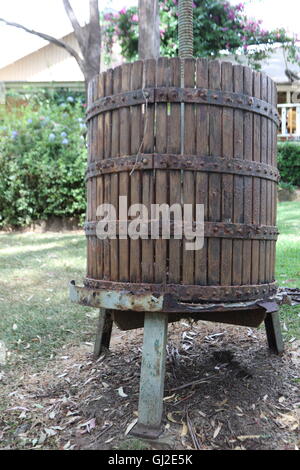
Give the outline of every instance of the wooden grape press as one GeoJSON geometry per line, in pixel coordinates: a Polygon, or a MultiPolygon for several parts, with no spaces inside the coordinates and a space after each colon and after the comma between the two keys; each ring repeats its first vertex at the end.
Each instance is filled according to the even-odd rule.
{"type": "Polygon", "coordinates": [[[160,434],[162,420],[167,329],[168,323],[187,318],[255,327],[264,321],[270,349],[279,355],[283,350],[277,305],[274,299],[276,288],[274,279],[275,247],[278,232],[276,226],[276,211],[278,172],[276,164],[277,127],[279,118],[276,107],[276,87],[272,80],[264,74],[241,65],[192,57],[189,52],[181,49],[181,58],[158,58],[127,63],[102,73],[90,82],[88,100],[89,158],[87,172],[88,207],[85,228],[87,240],[87,274],[82,288],[72,281],[70,285],[70,299],[85,306],[101,308],[95,350],[96,358],[104,347],[108,347],[113,321],[123,330],[145,327],[140,384],[138,422],[131,434],[156,437],[160,434]],[[200,250],[186,251],[184,239],[122,238],[119,226],[131,220],[117,220],[117,238],[98,239],[96,227],[98,222],[97,207],[104,203],[113,204],[118,214],[120,196],[127,196],[130,205],[141,203],[150,208],[151,204],[204,204],[204,246],[200,250]]]}

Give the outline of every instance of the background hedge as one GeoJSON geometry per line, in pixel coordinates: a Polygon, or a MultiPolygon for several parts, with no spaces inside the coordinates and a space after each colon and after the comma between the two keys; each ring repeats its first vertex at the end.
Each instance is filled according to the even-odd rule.
{"type": "Polygon", "coordinates": [[[300,143],[292,142],[288,142],[284,143],[278,143],[278,166],[280,171],[281,177],[281,182],[291,185],[300,187],[300,143]]]}
{"type": "Polygon", "coordinates": [[[86,145],[86,126],[84,122],[85,110],[84,96],[80,94],[75,95],[65,91],[50,93],[44,91],[38,93],[19,96],[15,95],[8,97],[9,107],[2,107],[0,114],[0,227],[12,226],[16,227],[25,226],[36,220],[45,220],[52,216],[72,216],[83,218],[85,211],[86,203],[84,178],[86,167],[87,150],[86,145]]]}

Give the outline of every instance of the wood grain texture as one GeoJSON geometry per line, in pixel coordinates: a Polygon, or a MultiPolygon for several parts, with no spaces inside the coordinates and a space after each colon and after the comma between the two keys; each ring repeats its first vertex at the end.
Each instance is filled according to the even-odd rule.
{"type": "MultiPolygon", "coordinates": [[[[87,179],[87,222],[97,221],[96,208],[104,202],[112,203],[118,212],[119,195],[128,196],[128,205],[143,203],[150,210],[151,204],[180,204],[182,209],[184,204],[204,204],[204,217],[206,222],[264,225],[276,225],[276,183],[260,173],[245,174],[241,172],[232,174],[231,160],[237,165],[242,159],[250,173],[252,162],[276,166],[276,125],[271,119],[250,111],[202,103],[156,102],[125,106],[104,112],[90,119],[88,130],[88,145],[89,162],[128,156],[140,163],[142,153],[154,155],[175,154],[188,161],[188,155],[210,158],[216,166],[222,158],[222,166],[208,172],[200,166],[196,169],[143,168],[137,165],[131,173],[126,167],[110,172],[98,173],[87,179]],[[230,173],[226,173],[226,167],[231,168],[230,173]]],[[[197,252],[185,250],[185,240],[153,240],[149,239],[140,240],[120,239],[103,241],[90,234],[87,238],[87,274],[89,278],[137,283],[175,284],[213,286],[245,286],[274,281],[275,255],[275,242],[271,240],[222,237],[216,233],[210,233],[205,239],[203,248],[197,252]]],[[[216,60],[196,59],[184,59],[184,87],[189,88],[207,88],[219,91],[240,93],[262,99],[276,106],[276,88],[271,79],[246,67],[216,60]]],[[[88,106],[101,97],[154,86],[181,87],[181,61],[177,58],[159,58],[127,64],[106,71],[90,82],[88,94],[88,106]]]]}

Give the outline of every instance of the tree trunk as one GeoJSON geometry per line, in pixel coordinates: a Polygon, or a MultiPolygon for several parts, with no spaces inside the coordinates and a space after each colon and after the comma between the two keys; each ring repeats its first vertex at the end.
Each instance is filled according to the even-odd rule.
{"type": "Polygon", "coordinates": [[[157,59],[160,54],[160,42],[159,19],[159,11],[158,0],[139,0],[139,59],[148,59],[152,58],[157,59]]]}

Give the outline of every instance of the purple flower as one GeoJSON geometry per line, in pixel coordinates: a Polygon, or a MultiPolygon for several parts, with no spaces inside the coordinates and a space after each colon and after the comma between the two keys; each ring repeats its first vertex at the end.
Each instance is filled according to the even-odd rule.
{"type": "Polygon", "coordinates": [[[235,18],[235,14],[234,10],[230,10],[228,14],[228,18],[231,20],[234,20],[235,18]]]}
{"type": "Polygon", "coordinates": [[[67,138],[65,138],[62,140],[62,144],[64,145],[68,145],[69,141],[67,138]]]}
{"type": "Polygon", "coordinates": [[[61,137],[67,137],[67,133],[65,132],[61,132],[61,137]]]}
{"type": "Polygon", "coordinates": [[[139,15],[135,14],[133,16],[132,14],[131,20],[134,22],[138,22],[138,16],[139,15]]]}
{"type": "Polygon", "coordinates": [[[70,97],[67,97],[67,101],[71,103],[75,102],[74,101],[74,98],[72,96],[68,96],[70,97]]]}
{"type": "Polygon", "coordinates": [[[12,131],[11,135],[14,140],[18,135],[19,133],[18,132],[14,130],[15,131],[12,131]]]}
{"type": "Polygon", "coordinates": [[[126,14],[127,11],[125,7],[123,8],[118,12],[121,14],[126,14]]]}
{"type": "Polygon", "coordinates": [[[49,137],[49,141],[52,142],[54,141],[56,137],[54,133],[50,133],[48,139],[49,137]]]}
{"type": "Polygon", "coordinates": [[[27,123],[31,124],[33,121],[30,117],[27,121],[27,123]]]}

